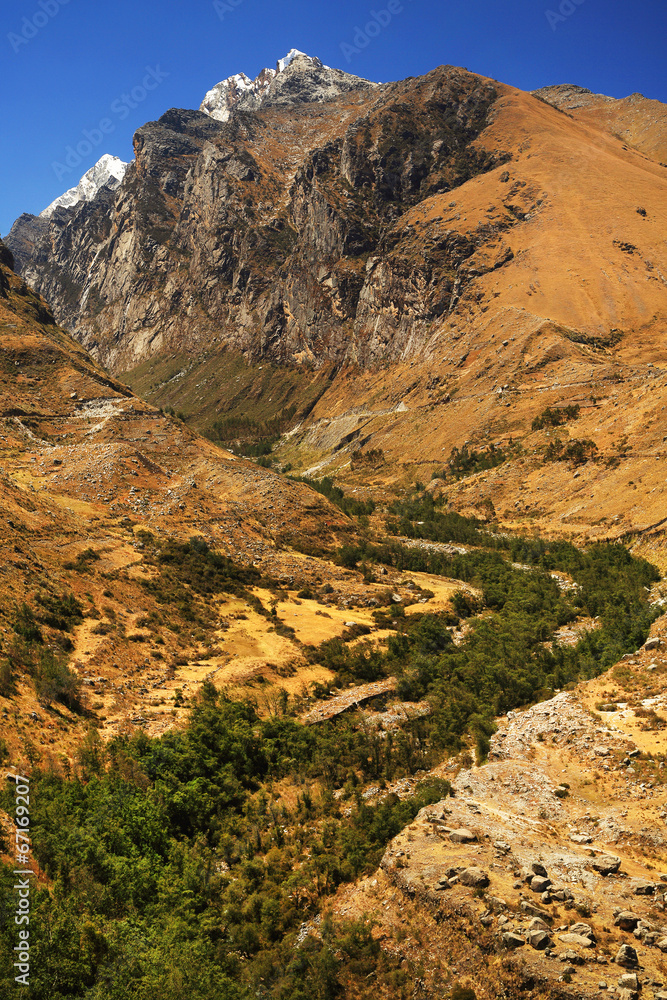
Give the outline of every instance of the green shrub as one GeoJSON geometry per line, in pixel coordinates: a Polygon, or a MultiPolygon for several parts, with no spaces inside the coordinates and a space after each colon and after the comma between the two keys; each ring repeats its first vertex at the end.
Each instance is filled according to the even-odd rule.
{"type": "Polygon", "coordinates": [[[579,416],[580,407],[578,404],[563,407],[551,408],[547,407],[539,416],[535,417],[530,428],[534,431],[542,429],[546,427],[556,427],[575,419],[579,416]]]}
{"type": "Polygon", "coordinates": [[[60,702],[76,712],[80,707],[80,682],[76,674],[69,670],[66,664],[50,650],[43,650],[38,659],[33,679],[38,700],[42,703],[47,705],[53,702],[60,702]]]}

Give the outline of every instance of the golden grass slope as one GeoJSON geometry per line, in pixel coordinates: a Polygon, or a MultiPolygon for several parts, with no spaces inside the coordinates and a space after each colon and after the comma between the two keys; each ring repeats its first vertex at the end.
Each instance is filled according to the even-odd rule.
{"type": "MultiPolygon", "coordinates": [[[[491,125],[477,141],[487,148],[510,147],[514,156],[509,163],[474,178],[450,194],[434,196],[404,214],[395,226],[404,235],[394,251],[415,261],[449,233],[475,241],[478,250],[459,272],[461,294],[453,309],[436,325],[424,349],[410,348],[391,370],[344,370],[316,406],[301,430],[282,446],[282,456],[322,472],[336,471],[354,481],[349,465],[351,452],[361,446],[383,449],[387,463],[374,474],[378,484],[402,477],[427,479],[445,465],[452,448],[521,441],[523,457],[446,490],[457,506],[470,511],[492,502],[501,521],[515,527],[531,523],[543,531],[568,532],[585,537],[645,531],[665,519],[664,410],[667,403],[667,242],[667,170],[594,126],[574,120],[527,94],[504,87],[491,125]],[[570,462],[545,463],[542,455],[550,439],[548,432],[531,432],[532,419],[548,406],[580,404],[580,418],[559,432],[561,437],[594,440],[601,457],[578,471],[570,462]]],[[[377,334],[385,337],[393,306],[388,301],[377,334]]]]}

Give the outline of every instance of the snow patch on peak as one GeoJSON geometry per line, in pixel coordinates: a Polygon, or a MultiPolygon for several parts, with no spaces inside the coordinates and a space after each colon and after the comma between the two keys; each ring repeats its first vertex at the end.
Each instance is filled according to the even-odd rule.
{"type": "Polygon", "coordinates": [[[253,82],[245,73],[242,72],[229,77],[229,84],[233,83],[238,89],[245,89],[247,90],[252,88],[253,82]]]}
{"type": "Polygon", "coordinates": [[[279,73],[284,71],[296,57],[303,56],[310,61],[316,63],[320,63],[320,60],[309,56],[305,53],[293,47],[284,58],[277,61],[277,72],[279,73]]]}
{"type": "Polygon", "coordinates": [[[41,218],[50,218],[55,210],[59,207],[69,208],[83,201],[92,201],[103,186],[107,185],[114,189],[118,187],[123,179],[129,164],[110,154],[104,154],[93,167],[86,172],[75,187],[71,188],[52,202],[49,206],[40,213],[41,218]]]}
{"type": "Polygon", "coordinates": [[[243,71],[231,76],[220,82],[207,92],[200,106],[199,110],[220,121],[225,122],[229,120],[233,108],[237,106],[246,109],[260,108],[274,79],[279,76],[298,58],[305,60],[307,65],[315,69],[327,69],[317,57],[312,57],[293,47],[284,58],[277,60],[276,69],[264,68],[253,81],[243,71]]]}

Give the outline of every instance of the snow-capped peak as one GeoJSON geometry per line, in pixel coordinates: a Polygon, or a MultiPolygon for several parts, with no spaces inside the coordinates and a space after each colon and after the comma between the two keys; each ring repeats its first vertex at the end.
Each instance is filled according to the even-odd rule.
{"type": "Polygon", "coordinates": [[[243,72],[231,76],[220,82],[207,92],[200,106],[199,110],[220,121],[224,122],[229,119],[232,109],[238,105],[245,109],[258,108],[262,103],[274,79],[285,71],[297,57],[304,57],[312,67],[326,68],[317,57],[311,57],[293,47],[284,58],[277,60],[276,69],[264,68],[253,81],[243,72]]]}
{"type": "Polygon", "coordinates": [[[277,61],[277,72],[283,72],[297,56],[306,56],[306,58],[311,59],[307,54],[293,47],[284,58],[277,61]]]}
{"type": "Polygon", "coordinates": [[[129,164],[110,154],[104,154],[93,167],[86,172],[75,187],[70,189],[56,199],[45,209],[40,213],[40,217],[49,218],[58,207],[69,208],[83,201],[92,201],[103,186],[108,185],[113,189],[119,186],[124,176],[129,164]]]}

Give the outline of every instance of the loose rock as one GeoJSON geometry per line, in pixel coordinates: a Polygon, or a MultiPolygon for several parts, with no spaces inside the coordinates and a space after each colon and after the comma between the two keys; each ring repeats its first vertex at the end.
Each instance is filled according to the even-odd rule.
{"type": "Polygon", "coordinates": [[[515,949],[524,946],[525,943],[522,937],[515,933],[511,932],[506,932],[502,934],[501,939],[506,948],[515,949]]]}
{"type": "Polygon", "coordinates": [[[624,930],[631,931],[633,932],[640,920],[640,917],[630,911],[620,911],[617,915],[614,921],[615,926],[619,927],[624,930]]]}
{"type": "Polygon", "coordinates": [[[620,858],[612,855],[602,855],[590,861],[590,867],[597,871],[604,876],[618,872],[621,862],[620,858]]]}
{"type": "Polygon", "coordinates": [[[615,959],[615,963],[622,966],[630,968],[638,966],[638,958],[636,950],[632,946],[625,944],[620,947],[615,959]]]}
{"type": "Polygon", "coordinates": [[[486,888],[490,883],[490,879],[487,873],[481,869],[476,867],[472,867],[463,870],[459,875],[459,879],[460,883],[466,886],[474,888],[486,888]]]}
{"type": "Polygon", "coordinates": [[[477,839],[476,835],[471,831],[465,828],[460,828],[452,831],[450,834],[450,840],[454,843],[471,843],[476,841],[477,839]]]}

